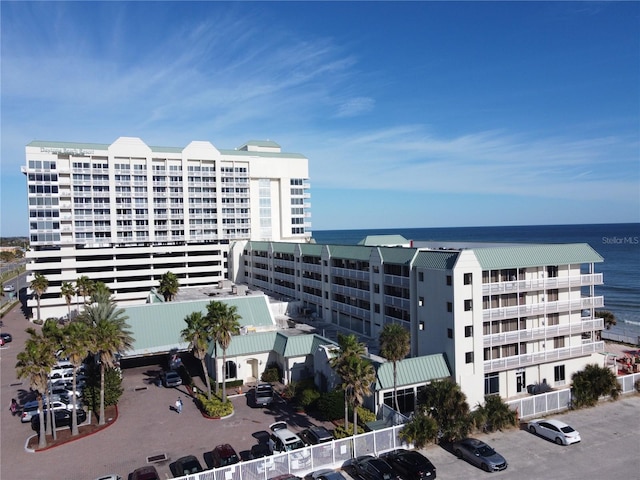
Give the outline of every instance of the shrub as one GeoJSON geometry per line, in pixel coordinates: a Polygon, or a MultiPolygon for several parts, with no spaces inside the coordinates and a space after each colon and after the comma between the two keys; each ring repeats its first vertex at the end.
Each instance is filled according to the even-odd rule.
{"type": "Polygon", "coordinates": [[[210,417],[218,418],[227,416],[233,413],[233,405],[229,399],[224,404],[219,397],[212,395],[211,399],[207,398],[206,394],[199,394],[195,397],[197,402],[204,414],[210,417]]]}
{"type": "Polygon", "coordinates": [[[590,364],[585,366],[584,370],[574,373],[572,376],[573,386],[572,384],[573,405],[578,408],[588,406],[594,406],[598,401],[600,397],[608,395],[613,399],[617,399],[621,390],[615,375],[610,369],[594,364],[590,364]]]}
{"type": "Polygon", "coordinates": [[[261,381],[271,383],[280,382],[283,377],[283,375],[280,369],[277,365],[273,364],[268,366],[262,374],[261,377],[261,381]]]}
{"type": "Polygon", "coordinates": [[[332,421],[344,418],[344,392],[341,390],[333,390],[333,391],[321,394],[317,401],[317,406],[323,418],[329,421],[332,421]]]}
{"type": "MultiPolygon", "coordinates": [[[[92,366],[88,371],[86,388],[84,389],[82,401],[91,410],[96,411],[99,409],[100,401],[100,370],[98,366],[92,366]]],[[[123,392],[121,374],[117,369],[107,368],[105,371],[105,385],[104,400],[105,406],[113,405],[117,405],[123,392]]]]}
{"type": "Polygon", "coordinates": [[[336,427],[333,432],[335,438],[338,439],[344,438],[348,437],[353,436],[353,423],[349,422],[346,430],[342,424],[337,426],[336,427]]]}
{"type": "Polygon", "coordinates": [[[306,408],[307,407],[314,406],[317,402],[320,397],[320,393],[315,389],[310,388],[306,388],[300,392],[300,394],[296,396],[300,405],[306,408]]]}
{"type": "MultiPolygon", "coordinates": [[[[362,428],[367,428],[365,423],[371,422],[376,420],[376,415],[370,410],[361,406],[357,406],[358,419],[357,417],[358,426],[362,428]]],[[[350,408],[350,413],[352,416],[352,411],[350,408]]]]}
{"type": "Polygon", "coordinates": [[[639,380],[635,382],[634,386],[637,392],[640,392],[640,380],[639,380]]]}

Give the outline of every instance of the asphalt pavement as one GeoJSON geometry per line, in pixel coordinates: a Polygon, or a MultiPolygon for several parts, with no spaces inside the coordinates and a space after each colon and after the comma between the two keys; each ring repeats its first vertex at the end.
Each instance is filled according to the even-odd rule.
{"type": "MultiPolygon", "coordinates": [[[[146,465],[148,457],[165,455],[166,460],[154,464],[163,478],[172,478],[169,465],[180,457],[193,454],[205,465],[205,455],[218,444],[229,443],[242,455],[266,435],[269,425],[277,421],[286,421],[294,432],[322,422],[291,410],[285,402],[278,402],[270,409],[251,408],[245,394],[233,396],[235,414],[227,419],[213,420],[203,418],[184,388],[170,389],[154,385],[160,366],[154,364],[125,369],[123,382],[124,392],[119,407],[119,416],[114,424],[101,432],[43,452],[30,452],[25,449],[26,441],[32,433],[29,424],[21,424],[18,417],[12,417],[9,407],[11,398],[23,398],[29,387],[27,381],[17,380],[15,373],[16,354],[20,351],[27,336],[24,329],[33,325],[27,321],[19,308],[15,308],[3,318],[3,330],[12,334],[15,340],[0,349],[0,394],[2,405],[0,416],[0,479],[90,480],[113,472],[126,479],[134,469],[146,465]],[[179,415],[171,408],[179,395],[184,401],[183,411],[179,415]]],[[[490,474],[495,477],[529,480],[544,478],[565,479],[601,478],[636,479],[640,470],[640,394],[629,394],[615,402],[605,402],[594,408],[567,412],[553,416],[570,424],[580,432],[583,442],[565,447],[518,429],[477,436],[497,449],[510,463],[506,471],[490,474]]],[[[486,479],[488,474],[459,459],[440,446],[432,445],[421,451],[436,465],[438,479],[486,479]]]]}

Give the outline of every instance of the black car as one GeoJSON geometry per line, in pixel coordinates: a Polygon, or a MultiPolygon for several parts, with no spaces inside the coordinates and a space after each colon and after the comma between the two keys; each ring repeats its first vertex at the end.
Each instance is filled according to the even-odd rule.
{"type": "MultiPolygon", "coordinates": [[[[71,426],[73,410],[66,410],[63,409],[59,410],[54,410],[55,422],[56,427],[67,427],[71,426]]],[[[39,414],[36,414],[31,417],[31,426],[34,431],[38,432],[40,428],[40,423],[39,414]]],[[[83,409],[78,408],[76,411],[78,425],[86,421],[87,415],[83,409]]],[[[49,415],[45,415],[45,426],[49,420],[49,415]]]]}
{"type": "Polygon", "coordinates": [[[312,426],[300,432],[299,435],[307,445],[316,445],[322,443],[329,442],[334,440],[334,436],[329,430],[322,426],[312,426]]]}
{"type": "Polygon", "coordinates": [[[352,462],[352,466],[358,476],[365,480],[402,480],[396,472],[384,459],[370,455],[356,457],[352,462]]]}
{"type": "Polygon", "coordinates": [[[4,342],[4,343],[8,343],[12,341],[12,335],[8,333],[4,332],[1,332],[0,335],[0,339],[1,337],[4,342]]]}
{"type": "Polygon", "coordinates": [[[177,477],[182,477],[204,471],[200,463],[196,457],[192,455],[188,455],[180,458],[175,462],[173,472],[177,477]]]}
{"type": "Polygon", "coordinates": [[[391,466],[395,470],[397,471],[404,480],[415,480],[436,479],[436,469],[430,460],[419,452],[414,450],[398,449],[387,453],[382,456],[391,466]]]}

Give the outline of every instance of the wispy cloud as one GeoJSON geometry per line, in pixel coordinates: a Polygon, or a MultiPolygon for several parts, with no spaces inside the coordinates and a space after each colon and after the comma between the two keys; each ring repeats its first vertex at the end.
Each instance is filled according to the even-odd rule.
{"type": "Polygon", "coordinates": [[[356,97],[348,100],[340,105],[336,116],[340,118],[343,117],[354,117],[366,113],[370,112],[374,107],[375,103],[374,99],[366,97],[356,97]]]}

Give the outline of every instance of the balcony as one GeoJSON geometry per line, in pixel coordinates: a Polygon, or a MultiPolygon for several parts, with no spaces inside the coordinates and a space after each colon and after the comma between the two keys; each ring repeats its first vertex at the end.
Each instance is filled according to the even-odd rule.
{"type": "Polygon", "coordinates": [[[600,318],[590,319],[571,323],[516,331],[486,335],[483,336],[483,341],[484,347],[488,347],[539,340],[560,336],[573,335],[604,329],[604,320],[600,318]]]}
{"type": "Polygon", "coordinates": [[[599,308],[604,306],[604,296],[598,296],[596,297],[586,297],[575,300],[544,302],[533,304],[486,309],[483,310],[483,320],[485,321],[524,317],[571,311],[580,311],[584,309],[595,308],[599,308]]]}
{"type": "Polygon", "coordinates": [[[515,369],[555,361],[584,356],[604,351],[604,342],[600,341],[598,342],[587,343],[579,346],[561,348],[529,354],[518,355],[496,359],[484,361],[484,374],[489,373],[515,369]]]}
{"type": "Polygon", "coordinates": [[[603,284],[603,274],[598,273],[596,274],[588,274],[565,277],[557,277],[516,281],[507,281],[483,284],[482,289],[483,295],[489,295],[521,292],[560,288],[578,287],[603,284]]]}

